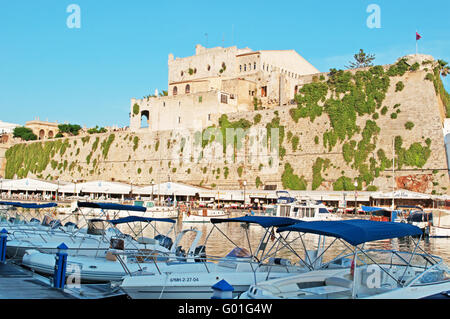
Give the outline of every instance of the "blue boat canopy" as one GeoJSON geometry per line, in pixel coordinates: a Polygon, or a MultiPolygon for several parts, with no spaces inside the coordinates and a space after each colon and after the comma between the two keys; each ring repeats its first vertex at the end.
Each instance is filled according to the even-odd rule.
{"type": "Polygon", "coordinates": [[[7,202],[4,201],[0,202],[1,205],[7,205],[17,207],[28,208],[33,209],[48,208],[55,207],[58,205],[55,203],[49,203],[43,204],[29,203],[11,202],[7,202]]]}
{"type": "Polygon", "coordinates": [[[377,207],[365,206],[363,204],[362,209],[365,212],[372,212],[381,210],[385,210],[382,208],[377,207]]]}
{"type": "Polygon", "coordinates": [[[137,222],[145,222],[149,223],[153,221],[166,222],[171,223],[175,223],[176,221],[172,219],[166,218],[153,218],[147,217],[133,216],[130,216],[126,217],[113,220],[108,221],[115,225],[124,223],[137,222]]]}
{"type": "Polygon", "coordinates": [[[264,216],[253,216],[247,215],[242,217],[230,218],[210,218],[211,223],[215,224],[220,223],[237,222],[241,222],[258,224],[263,227],[266,228],[273,226],[278,227],[292,225],[301,222],[299,220],[286,217],[264,216]]]}
{"type": "Polygon", "coordinates": [[[421,235],[422,233],[421,229],[415,226],[406,223],[384,222],[355,219],[356,220],[328,221],[319,221],[305,222],[279,228],[276,232],[293,231],[311,233],[339,238],[344,240],[354,246],[367,242],[401,237],[421,235]]]}
{"type": "Polygon", "coordinates": [[[108,210],[117,210],[136,211],[145,212],[147,207],[128,205],[124,205],[112,203],[104,203],[84,202],[78,202],[78,207],[97,208],[108,210]]]}

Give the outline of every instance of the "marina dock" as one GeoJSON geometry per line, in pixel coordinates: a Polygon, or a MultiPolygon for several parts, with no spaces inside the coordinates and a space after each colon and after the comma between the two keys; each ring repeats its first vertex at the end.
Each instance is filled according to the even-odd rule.
{"type": "Polygon", "coordinates": [[[65,299],[69,300],[82,299],[94,299],[117,298],[125,297],[125,293],[112,289],[109,284],[82,284],[80,288],[65,288],[64,290],[53,288],[49,279],[48,279],[9,261],[4,264],[0,263],[0,299],[65,299]]]}

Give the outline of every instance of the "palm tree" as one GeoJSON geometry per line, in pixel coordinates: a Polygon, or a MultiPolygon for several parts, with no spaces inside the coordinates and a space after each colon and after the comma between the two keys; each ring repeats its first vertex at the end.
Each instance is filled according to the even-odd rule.
{"type": "Polygon", "coordinates": [[[450,72],[450,67],[446,61],[439,59],[441,60],[437,60],[440,73],[443,77],[446,77],[450,72]]]}

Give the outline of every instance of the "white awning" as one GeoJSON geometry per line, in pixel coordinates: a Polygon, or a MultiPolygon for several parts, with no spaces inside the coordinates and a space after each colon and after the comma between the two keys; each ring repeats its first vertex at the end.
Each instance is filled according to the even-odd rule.
{"type": "Polygon", "coordinates": [[[422,193],[414,192],[402,189],[401,190],[397,190],[393,192],[386,192],[388,193],[379,192],[373,193],[371,197],[374,199],[393,199],[391,198],[398,199],[431,199],[432,195],[422,193]]]}
{"type": "Polygon", "coordinates": [[[3,180],[1,183],[1,190],[22,191],[55,191],[58,189],[58,185],[54,183],[28,178],[13,180],[3,180]]]}
{"type": "Polygon", "coordinates": [[[133,188],[133,194],[146,195],[152,195],[150,194],[159,195],[168,195],[189,196],[194,196],[199,193],[205,190],[204,188],[195,187],[190,185],[180,183],[170,182],[166,182],[160,184],[150,185],[143,187],[137,187],[133,188]]]}
{"type": "Polygon", "coordinates": [[[59,193],[77,193],[77,194],[81,192],[86,193],[113,194],[128,194],[131,192],[132,186],[124,183],[112,182],[99,180],[97,181],[92,181],[81,183],[74,183],[65,185],[59,188],[59,193]]]}

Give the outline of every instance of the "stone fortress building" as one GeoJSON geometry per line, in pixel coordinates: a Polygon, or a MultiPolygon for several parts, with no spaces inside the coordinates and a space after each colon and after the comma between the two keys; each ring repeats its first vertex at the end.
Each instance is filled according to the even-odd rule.
{"type": "Polygon", "coordinates": [[[235,46],[225,48],[221,47],[209,48],[197,45],[195,55],[183,58],[174,58],[173,54],[169,54],[168,63],[168,89],[167,96],[157,96],[140,99],[131,99],[130,124],[130,130],[135,131],[143,130],[158,131],[181,129],[201,129],[212,125],[217,115],[229,113],[271,108],[284,105],[294,104],[294,97],[302,83],[302,76],[320,72],[294,50],[264,50],[254,51],[248,48],[240,49],[235,46]]]}

